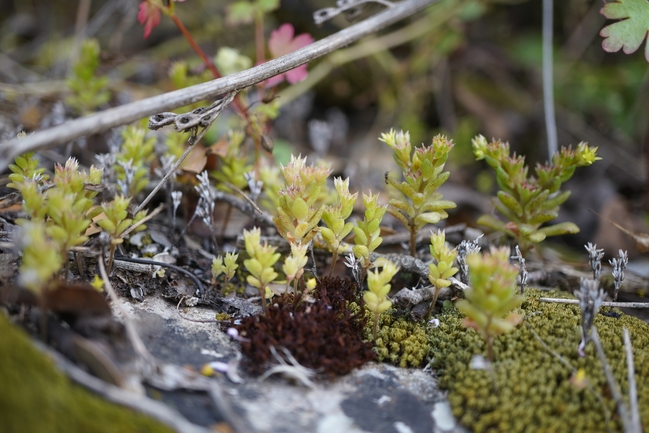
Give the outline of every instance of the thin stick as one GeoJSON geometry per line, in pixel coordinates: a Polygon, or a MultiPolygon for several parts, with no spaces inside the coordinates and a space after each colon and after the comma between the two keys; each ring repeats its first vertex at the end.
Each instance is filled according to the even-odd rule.
{"type": "MultiPolygon", "coordinates": [[[[602,302],[602,306],[610,307],[625,308],[649,308],[649,303],[635,302],[613,302],[605,301],[607,302],[602,302]]],[[[579,300],[574,299],[548,298],[541,297],[538,301],[551,303],[570,304],[579,304],[579,300]]]]}
{"type": "Polygon", "coordinates": [[[551,160],[553,155],[557,152],[558,144],[553,91],[553,48],[552,41],[553,19],[553,0],[543,0],[543,94],[546,129],[548,144],[548,160],[551,160]]]}
{"type": "Polygon", "coordinates": [[[625,349],[627,362],[628,382],[629,392],[630,426],[630,433],[642,433],[642,428],[638,403],[637,388],[635,378],[635,372],[632,345],[628,329],[624,326],[623,330],[625,349]]]}
{"type": "Polygon", "coordinates": [[[606,379],[610,389],[613,398],[616,404],[617,411],[622,423],[623,427],[625,433],[633,433],[632,427],[630,424],[630,420],[620,390],[610,367],[606,359],[596,327],[594,325],[591,332],[591,339],[596,346],[596,350],[604,371],[606,379]]]}
{"type": "Polygon", "coordinates": [[[175,172],[189,154],[199,142],[209,127],[204,127],[196,136],[191,136],[189,141],[189,145],[185,151],[169,170],[161,180],[151,192],[137,208],[133,213],[136,214],[141,211],[144,207],[155,195],[164,185],[167,181],[175,172]]]}
{"type": "Polygon", "coordinates": [[[231,91],[245,88],[295,68],[350,44],[420,11],[439,0],[403,0],[392,7],[348,28],[284,56],[267,62],[247,70],[211,81],[109,109],[93,115],[73,120],[46,130],[36,132],[21,139],[16,138],[0,143],[0,171],[4,170],[15,157],[24,153],[56,146],[83,136],[100,133],[109,129],[135,121],[141,118],[218,96],[231,91]]]}
{"type": "Polygon", "coordinates": [[[138,227],[143,224],[150,220],[161,212],[165,208],[165,204],[162,203],[153,211],[141,220],[131,226],[121,234],[117,237],[122,239],[129,234],[138,227]]]}
{"type": "Polygon", "coordinates": [[[123,308],[115,291],[110,282],[108,274],[105,267],[103,253],[98,258],[98,265],[101,277],[104,282],[105,289],[111,299],[113,305],[115,306],[122,316],[127,334],[135,352],[143,362],[144,371],[144,375],[147,376],[155,370],[155,360],[148,350],[137,332],[135,325],[127,311],[123,308]]]}

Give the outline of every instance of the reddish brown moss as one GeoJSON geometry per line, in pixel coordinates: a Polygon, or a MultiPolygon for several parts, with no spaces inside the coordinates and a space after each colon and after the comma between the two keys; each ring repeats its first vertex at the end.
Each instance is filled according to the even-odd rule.
{"type": "Polygon", "coordinates": [[[275,362],[270,351],[271,346],[277,348],[284,347],[293,355],[300,364],[326,374],[345,374],[375,357],[371,343],[363,341],[362,337],[366,319],[364,308],[350,310],[349,303],[361,303],[357,286],[349,280],[337,278],[324,278],[315,291],[315,302],[311,303],[304,302],[295,308],[292,302],[292,296],[284,295],[273,301],[265,315],[244,318],[238,329],[240,334],[250,341],[241,342],[242,351],[247,357],[247,365],[252,373],[260,373],[266,370],[270,364],[275,362]]]}

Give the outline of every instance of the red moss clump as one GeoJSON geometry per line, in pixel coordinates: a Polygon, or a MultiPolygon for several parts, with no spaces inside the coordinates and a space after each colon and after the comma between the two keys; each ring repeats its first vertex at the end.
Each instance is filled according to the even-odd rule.
{"type": "Polygon", "coordinates": [[[343,375],[375,358],[371,343],[362,341],[363,330],[366,320],[366,314],[356,285],[349,279],[333,278],[324,278],[315,290],[315,303],[302,302],[297,308],[292,304],[292,295],[283,295],[272,303],[265,315],[244,318],[238,328],[241,336],[249,340],[241,343],[242,352],[248,357],[246,364],[251,372],[258,374],[266,370],[270,363],[277,363],[270,353],[270,347],[286,348],[301,365],[329,375],[343,375]],[[348,308],[348,302],[355,302],[362,307],[355,313],[348,308]]]}

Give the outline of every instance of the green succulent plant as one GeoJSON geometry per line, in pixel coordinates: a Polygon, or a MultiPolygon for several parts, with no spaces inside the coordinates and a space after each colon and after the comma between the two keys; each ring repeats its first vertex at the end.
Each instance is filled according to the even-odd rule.
{"type": "Polygon", "coordinates": [[[368,289],[364,294],[363,298],[365,305],[374,315],[373,334],[374,341],[376,340],[379,317],[381,313],[391,308],[393,302],[387,296],[390,290],[391,286],[390,282],[394,276],[398,273],[399,267],[387,260],[377,261],[377,267],[382,267],[381,272],[377,269],[374,271],[369,271],[367,275],[368,289]]]}
{"type": "Polygon", "coordinates": [[[464,325],[477,331],[487,342],[489,360],[493,360],[493,339],[498,335],[512,331],[522,318],[511,310],[520,306],[524,298],[518,294],[516,282],[519,270],[509,262],[510,251],[508,247],[492,248],[490,252],[482,254],[478,253],[472,253],[467,256],[467,261],[470,271],[469,277],[471,285],[465,291],[465,299],[458,301],[456,307],[466,315],[464,325]]]}
{"type": "Polygon", "coordinates": [[[282,255],[276,252],[276,247],[271,246],[266,243],[260,244],[261,232],[259,228],[255,228],[250,231],[244,229],[243,234],[246,252],[250,258],[244,260],[244,266],[250,274],[247,277],[247,282],[251,285],[257,288],[260,292],[264,311],[267,311],[267,307],[266,298],[271,294],[268,285],[272,283],[278,276],[273,267],[282,255]]]}
{"type": "Polygon", "coordinates": [[[393,178],[386,174],[385,181],[405,196],[405,200],[401,199],[391,199],[389,203],[388,212],[404,224],[410,232],[410,254],[414,257],[416,253],[416,240],[417,234],[426,224],[435,224],[448,217],[446,210],[457,206],[454,202],[442,199],[442,195],[437,190],[448,178],[451,173],[443,171],[450,152],[454,145],[452,141],[441,135],[434,136],[431,146],[422,146],[412,151],[409,132],[391,130],[389,133],[384,133],[379,139],[387,144],[394,151],[393,158],[402,171],[404,180],[400,181],[393,178]]]}
{"type": "Polygon", "coordinates": [[[338,198],[335,204],[331,205],[326,205],[323,212],[322,219],[326,226],[320,228],[322,237],[332,253],[332,260],[329,275],[332,276],[339,254],[344,251],[343,240],[352,230],[353,226],[353,222],[346,222],[352,212],[359,193],[350,194],[349,189],[349,179],[342,180],[342,178],[338,177],[333,180],[337,192],[338,198]]]}
{"type": "Polygon", "coordinates": [[[478,224],[503,233],[516,239],[522,252],[526,252],[536,243],[543,241],[546,237],[578,233],[579,229],[572,221],[546,226],[542,225],[558,217],[559,207],[570,197],[570,191],[560,191],[561,184],[570,179],[577,167],[588,166],[599,159],[596,154],[597,148],[592,148],[582,142],[575,148],[563,148],[553,155],[551,163],[535,166],[536,177],[528,175],[528,168],[525,164],[525,158],[521,156],[510,156],[509,144],[496,139],[490,143],[482,136],[477,136],[472,141],[473,150],[477,160],[484,159],[496,172],[497,183],[500,189],[493,201],[495,208],[510,221],[504,222],[492,215],[483,215],[477,220],[478,224]]]}
{"type": "Polygon", "coordinates": [[[108,82],[107,77],[97,77],[96,72],[100,62],[100,48],[98,42],[94,39],[84,40],[82,45],[79,58],[72,68],[72,72],[67,81],[68,86],[72,93],[65,101],[82,115],[93,111],[98,107],[108,102],[111,96],[109,91],[106,89],[108,82]]]}
{"type": "Polygon", "coordinates": [[[357,220],[356,224],[353,228],[355,235],[354,240],[355,244],[352,249],[354,255],[360,262],[362,268],[362,272],[360,280],[361,284],[367,271],[372,265],[371,254],[382,242],[380,225],[385,214],[387,206],[379,205],[378,198],[378,194],[374,195],[370,193],[369,195],[363,194],[363,201],[365,208],[364,216],[363,220],[357,220]]]}
{"type": "Polygon", "coordinates": [[[220,255],[213,258],[212,263],[212,283],[215,284],[218,277],[222,274],[224,275],[224,282],[226,283],[233,278],[238,267],[237,261],[239,255],[233,252],[227,252],[224,257],[220,255]]]}
{"type": "Polygon", "coordinates": [[[451,285],[450,278],[458,272],[458,268],[453,266],[458,253],[456,249],[451,249],[445,241],[445,232],[440,230],[436,233],[431,232],[430,243],[430,253],[434,260],[428,265],[429,273],[428,279],[434,288],[434,296],[428,311],[429,316],[436,303],[440,290],[451,285]]]}

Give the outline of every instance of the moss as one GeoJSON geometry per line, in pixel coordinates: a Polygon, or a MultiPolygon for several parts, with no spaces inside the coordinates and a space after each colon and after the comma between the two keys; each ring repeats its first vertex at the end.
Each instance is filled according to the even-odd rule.
{"type": "Polygon", "coordinates": [[[224,312],[220,312],[215,315],[215,319],[218,320],[222,321],[226,321],[231,319],[231,316],[228,314],[224,312]]]}
{"type": "MultiPolygon", "coordinates": [[[[611,431],[621,431],[621,425],[593,344],[588,344],[585,358],[578,357],[577,350],[580,339],[580,312],[578,306],[537,302],[542,292],[529,289],[520,311],[527,319],[511,333],[499,336],[494,342],[493,378],[486,370],[472,370],[468,365],[474,354],[485,354],[485,343],[475,331],[464,328],[461,323],[462,314],[453,307],[449,308],[439,316],[440,326],[427,332],[433,355],[433,365],[440,374],[440,386],[448,390],[453,411],[461,423],[475,432],[553,432],[574,431],[607,432],[607,414],[611,431]],[[584,369],[590,388],[580,389],[570,382],[573,371],[542,347],[528,327],[534,329],[553,352],[558,353],[576,369],[584,369]]],[[[608,317],[599,313],[595,321],[607,358],[624,395],[628,392],[626,364],[623,346],[622,327],[629,329],[633,345],[640,409],[643,426],[649,425],[649,382],[643,379],[649,376],[649,325],[631,316],[608,317]]],[[[542,296],[569,297],[566,293],[544,292],[542,296]]]]}
{"type": "Polygon", "coordinates": [[[70,382],[61,372],[57,370],[52,362],[33,347],[24,333],[10,324],[4,316],[0,314],[0,383],[2,387],[0,394],[0,431],[7,432],[53,433],[94,432],[171,432],[169,428],[145,416],[119,406],[106,402],[97,396],[70,382]]]}
{"type": "MultiPolygon", "coordinates": [[[[381,314],[379,321],[379,329],[374,349],[377,354],[377,360],[382,361],[387,361],[401,367],[416,367],[420,366],[430,352],[430,346],[426,334],[425,324],[419,323],[415,323],[403,318],[395,318],[394,315],[395,310],[389,310],[381,314]]],[[[372,326],[368,326],[365,331],[367,339],[371,340],[372,336],[372,326]]]]}

